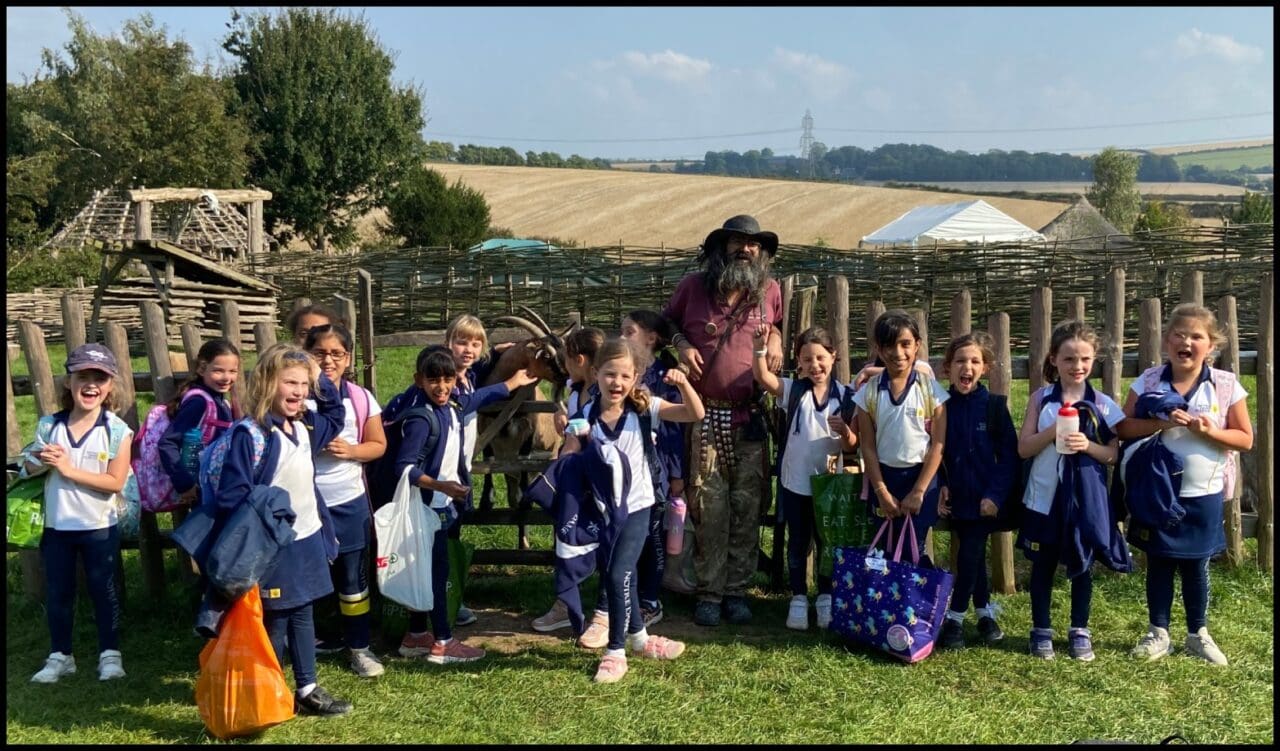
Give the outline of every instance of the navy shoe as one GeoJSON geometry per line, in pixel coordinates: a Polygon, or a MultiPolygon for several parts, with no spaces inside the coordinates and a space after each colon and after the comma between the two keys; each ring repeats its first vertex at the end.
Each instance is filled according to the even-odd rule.
{"type": "Polygon", "coordinates": [[[724,598],[723,607],[725,618],[730,624],[739,625],[750,623],[752,616],[751,611],[744,597],[738,596],[730,596],[724,598]]]}
{"type": "Polygon", "coordinates": [[[988,645],[993,645],[1002,640],[1005,636],[994,618],[984,616],[979,618],[977,625],[978,632],[984,642],[988,645]]]}
{"type": "Polygon", "coordinates": [[[693,618],[694,622],[698,625],[710,627],[715,627],[720,625],[721,607],[720,603],[705,601],[699,601],[695,607],[693,618]]]}
{"type": "Polygon", "coordinates": [[[945,649],[960,649],[965,647],[963,631],[963,623],[950,618],[944,618],[944,624],[938,638],[939,646],[945,649]]]}

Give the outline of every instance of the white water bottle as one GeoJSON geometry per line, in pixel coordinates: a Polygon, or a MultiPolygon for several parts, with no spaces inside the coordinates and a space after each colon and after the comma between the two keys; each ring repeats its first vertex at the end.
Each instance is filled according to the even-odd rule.
{"type": "Polygon", "coordinates": [[[1066,438],[1068,434],[1079,432],[1080,428],[1079,411],[1070,406],[1062,406],[1058,412],[1056,420],[1056,451],[1061,454],[1076,453],[1066,445],[1066,438]]]}

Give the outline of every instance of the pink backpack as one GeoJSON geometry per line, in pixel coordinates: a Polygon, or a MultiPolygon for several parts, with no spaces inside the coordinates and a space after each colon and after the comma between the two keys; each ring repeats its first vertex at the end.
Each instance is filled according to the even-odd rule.
{"type": "Polygon", "coordinates": [[[352,401],[357,435],[357,443],[362,443],[365,429],[365,424],[369,416],[370,404],[369,393],[354,382],[343,380],[343,384],[347,385],[347,391],[352,401]]]}
{"type": "MultiPolygon", "coordinates": [[[[1210,367],[1210,378],[1214,386],[1215,399],[1220,422],[1219,427],[1225,427],[1233,389],[1236,379],[1234,373],[1210,367]]],[[[1226,454],[1226,461],[1223,472],[1224,488],[1224,499],[1228,500],[1234,497],[1238,468],[1238,451],[1228,450],[1226,454]]],[[[1155,392],[1160,391],[1161,377],[1164,368],[1163,364],[1145,370],[1139,377],[1141,393],[1155,392]]]]}
{"type": "MultiPolygon", "coordinates": [[[[143,510],[154,512],[170,511],[183,506],[168,474],[164,469],[159,456],[159,443],[171,424],[165,404],[154,405],[148,413],[136,436],[131,464],[137,481],[140,500],[143,510]]],[[[202,444],[206,445],[212,440],[216,429],[229,427],[231,423],[217,419],[217,406],[213,398],[201,388],[192,387],[183,395],[180,404],[184,404],[190,399],[197,396],[205,400],[205,412],[200,424],[202,444]]]]}

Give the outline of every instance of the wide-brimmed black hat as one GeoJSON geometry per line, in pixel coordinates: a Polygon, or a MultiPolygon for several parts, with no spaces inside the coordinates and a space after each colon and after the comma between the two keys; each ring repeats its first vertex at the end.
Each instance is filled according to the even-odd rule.
{"type": "Polygon", "coordinates": [[[776,254],[778,247],[778,237],[775,233],[761,230],[759,224],[755,218],[749,215],[737,215],[725,221],[722,227],[711,232],[703,242],[702,251],[704,255],[713,248],[722,247],[728,236],[735,233],[745,235],[760,242],[762,247],[772,257],[776,254]]]}

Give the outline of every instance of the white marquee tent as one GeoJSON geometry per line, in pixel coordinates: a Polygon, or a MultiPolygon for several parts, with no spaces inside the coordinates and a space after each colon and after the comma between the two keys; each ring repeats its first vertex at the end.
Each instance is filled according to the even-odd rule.
{"type": "Polygon", "coordinates": [[[921,242],[965,242],[972,243],[1026,241],[1045,241],[1045,236],[1021,223],[981,199],[958,203],[921,206],[909,211],[891,223],[862,238],[863,244],[917,245],[921,242]]]}

